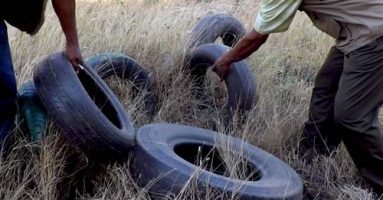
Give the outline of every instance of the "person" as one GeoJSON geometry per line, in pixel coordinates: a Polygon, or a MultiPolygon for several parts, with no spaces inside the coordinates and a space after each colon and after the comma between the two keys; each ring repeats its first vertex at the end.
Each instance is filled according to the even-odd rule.
{"type": "MultiPolygon", "coordinates": [[[[37,13],[31,13],[31,18],[29,19],[19,12],[10,16],[6,16],[8,11],[12,14],[11,8],[5,6],[13,6],[20,2],[9,0],[1,3],[8,2],[1,5],[2,9],[0,9],[0,143],[3,147],[6,139],[14,126],[17,105],[16,104],[17,88],[14,70],[9,43],[8,38],[7,27],[5,21],[9,19],[10,24],[14,24],[19,29],[31,35],[35,35],[43,24],[45,7],[47,0],[25,2],[28,3],[32,3],[31,6],[39,4],[39,10],[33,12],[37,13]],[[23,24],[24,20],[28,22],[23,24]]],[[[75,12],[75,0],[52,0],[52,4],[56,14],[59,18],[60,24],[66,39],[66,55],[76,71],[78,73],[79,65],[83,63],[83,59],[79,47],[76,25],[75,12]]],[[[24,9],[25,13],[30,12],[32,7],[24,6],[19,8],[24,9]]]]}
{"type": "Polygon", "coordinates": [[[335,43],[330,49],[324,62],[316,76],[309,107],[309,113],[301,134],[298,151],[301,158],[310,161],[314,152],[327,156],[331,155],[342,141],[361,175],[380,195],[383,185],[383,134],[378,117],[379,109],[383,100],[383,1],[379,0],[362,1],[358,0],[262,0],[260,9],[256,18],[252,29],[231,49],[217,59],[211,69],[223,80],[231,70],[232,63],[246,58],[258,50],[267,41],[269,34],[285,32],[289,27],[295,15],[298,11],[306,13],[314,26],[335,39],[335,43]]]}

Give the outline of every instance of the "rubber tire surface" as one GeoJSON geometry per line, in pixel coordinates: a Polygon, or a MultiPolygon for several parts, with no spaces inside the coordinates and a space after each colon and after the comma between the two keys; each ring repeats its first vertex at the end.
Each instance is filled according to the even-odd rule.
{"type": "Polygon", "coordinates": [[[154,94],[154,90],[153,83],[149,77],[146,71],[142,68],[138,62],[131,58],[121,54],[109,53],[103,53],[96,56],[90,58],[87,62],[90,67],[93,67],[98,74],[102,78],[106,78],[113,75],[116,75],[122,79],[132,82],[133,86],[133,94],[137,95],[140,91],[145,92],[144,98],[144,102],[145,110],[148,116],[153,117],[155,113],[156,103],[156,99],[154,94]]]}
{"type": "MultiPolygon", "coordinates": [[[[231,126],[234,114],[237,108],[239,113],[244,113],[252,109],[257,102],[257,93],[256,84],[246,60],[244,60],[233,63],[231,71],[225,79],[225,81],[228,93],[228,100],[224,118],[224,127],[227,128],[231,126]]],[[[203,87],[207,69],[214,64],[214,62],[230,48],[224,45],[212,43],[213,44],[205,44],[198,47],[189,59],[188,70],[195,81],[198,87],[203,87]]]]}
{"type": "Polygon", "coordinates": [[[135,137],[135,130],[127,114],[117,98],[106,84],[91,67],[84,65],[84,70],[80,70],[78,76],[75,72],[71,64],[67,59],[63,51],[49,55],[39,66],[34,72],[34,83],[38,94],[43,104],[56,125],[70,142],[84,152],[90,159],[102,162],[117,159],[124,159],[134,145],[135,137]],[[91,98],[85,83],[91,83],[90,85],[96,85],[99,89],[99,93],[104,94],[105,99],[101,102],[107,102],[101,110],[91,98]]]}
{"type": "Polygon", "coordinates": [[[46,136],[47,130],[47,123],[48,119],[47,112],[40,99],[36,91],[33,81],[29,81],[20,86],[18,91],[19,97],[20,113],[22,118],[25,120],[27,128],[31,136],[31,141],[40,144],[42,138],[46,136]]]}
{"type": "MultiPolygon", "coordinates": [[[[261,200],[298,200],[302,199],[303,185],[302,181],[298,174],[288,165],[276,157],[265,151],[238,139],[212,131],[195,127],[180,125],[168,124],[151,124],[140,127],[137,131],[137,143],[132,163],[130,168],[133,176],[140,186],[143,187],[150,185],[149,190],[151,196],[156,199],[161,199],[168,193],[177,195],[196,173],[198,168],[198,175],[195,180],[191,180],[196,186],[197,191],[195,193],[202,194],[206,194],[206,187],[214,188],[214,191],[218,191],[219,195],[228,195],[224,198],[220,197],[220,199],[230,199],[235,189],[235,195],[239,195],[242,200],[254,199],[261,200]],[[231,152],[243,152],[244,157],[254,166],[258,169],[262,177],[256,181],[248,181],[228,178],[200,168],[185,160],[176,154],[174,150],[177,145],[184,144],[193,144],[213,146],[217,138],[221,141],[231,141],[224,144],[231,152]]],[[[214,193],[209,193],[209,199],[217,199],[212,197],[214,193]]]]}
{"type": "Polygon", "coordinates": [[[211,14],[206,16],[205,16],[198,20],[194,26],[191,31],[189,44],[189,48],[195,48],[201,45],[215,42],[217,38],[221,37],[224,45],[232,47],[246,34],[246,30],[242,23],[231,15],[223,14],[211,14]]]}

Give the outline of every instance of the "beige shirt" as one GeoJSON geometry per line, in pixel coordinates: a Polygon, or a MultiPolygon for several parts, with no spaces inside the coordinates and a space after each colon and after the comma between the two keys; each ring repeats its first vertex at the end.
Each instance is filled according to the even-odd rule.
{"type": "Polygon", "coordinates": [[[289,27],[302,1],[303,0],[261,0],[261,7],[256,18],[254,25],[254,29],[258,32],[262,34],[266,34],[282,32],[286,31],[289,27]]]}
{"type": "Polygon", "coordinates": [[[254,25],[254,29],[262,34],[266,34],[282,32],[288,29],[297,10],[304,11],[310,18],[316,27],[337,40],[336,45],[339,50],[346,54],[362,46],[375,40],[383,35],[383,0],[367,0],[363,1],[359,0],[275,0],[262,0],[262,5],[254,25]]]}

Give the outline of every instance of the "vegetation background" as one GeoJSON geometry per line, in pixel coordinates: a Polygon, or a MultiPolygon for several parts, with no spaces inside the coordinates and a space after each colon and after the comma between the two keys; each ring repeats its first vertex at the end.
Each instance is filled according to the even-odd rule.
{"type": "MultiPolygon", "coordinates": [[[[83,0],[77,0],[77,21],[81,50],[85,59],[104,52],[121,53],[136,59],[150,74],[155,82],[155,87],[159,98],[158,109],[154,122],[180,123],[209,129],[214,126],[220,127],[220,115],[225,97],[224,86],[211,74],[210,91],[216,101],[215,108],[202,110],[197,107],[201,102],[189,94],[190,82],[179,73],[182,63],[190,30],[198,19],[212,13],[225,13],[234,16],[244,24],[247,30],[251,29],[259,8],[259,1],[244,0],[83,0]]],[[[339,149],[336,155],[329,158],[317,157],[311,165],[306,165],[299,160],[295,152],[302,126],[307,117],[307,110],[315,76],[333,43],[332,39],[315,28],[304,13],[298,12],[288,32],[271,35],[267,42],[258,52],[247,58],[257,84],[259,99],[258,103],[243,126],[236,128],[232,134],[275,155],[287,163],[298,172],[308,189],[305,199],[371,199],[371,193],[364,189],[363,182],[343,145],[339,149]]],[[[50,135],[43,142],[43,154],[39,156],[33,151],[36,144],[29,142],[29,136],[16,130],[18,141],[14,146],[9,160],[0,160],[0,199],[66,199],[75,195],[80,199],[149,199],[145,189],[140,189],[132,179],[129,173],[129,159],[125,164],[105,166],[89,163],[87,159],[67,142],[51,124],[50,135]],[[84,190],[91,182],[94,187],[91,192],[84,190]]],[[[9,26],[9,38],[19,87],[23,83],[31,79],[33,71],[44,57],[54,52],[64,50],[65,40],[58,21],[50,3],[48,3],[45,23],[37,36],[31,37],[9,26]]],[[[142,114],[142,101],[129,99],[129,85],[116,78],[107,80],[109,85],[118,96],[132,118],[136,128],[150,122],[142,114]]],[[[183,199],[188,194],[184,194],[178,199],[183,199]]]]}

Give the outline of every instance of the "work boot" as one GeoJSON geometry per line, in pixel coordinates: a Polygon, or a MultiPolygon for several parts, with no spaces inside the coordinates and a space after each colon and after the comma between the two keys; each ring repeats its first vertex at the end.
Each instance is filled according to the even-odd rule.
{"type": "Polygon", "coordinates": [[[299,158],[304,160],[311,164],[313,158],[319,155],[322,155],[326,157],[333,155],[336,150],[339,146],[341,142],[340,137],[336,134],[334,130],[330,131],[324,127],[318,126],[314,126],[305,124],[301,132],[300,140],[298,146],[298,153],[299,158]],[[321,132],[318,130],[322,130],[321,132]]]}

